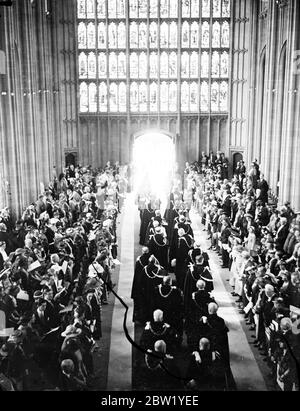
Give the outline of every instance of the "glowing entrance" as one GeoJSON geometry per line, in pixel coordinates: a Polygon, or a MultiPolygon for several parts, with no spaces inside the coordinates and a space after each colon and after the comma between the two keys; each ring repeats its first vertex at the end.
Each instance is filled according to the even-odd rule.
{"type": "Polygon", "coordinates": [[[134,182],[134,190],[136,195],[148,197],[155,197],[165,203],[167,197],[170,193],[171,182],[174,174],[176,157],[175,154],[175,145],[171,137],[165,134],[159,133],[146,133],[136,138],[134,143],[133,152],[134,182]]]}

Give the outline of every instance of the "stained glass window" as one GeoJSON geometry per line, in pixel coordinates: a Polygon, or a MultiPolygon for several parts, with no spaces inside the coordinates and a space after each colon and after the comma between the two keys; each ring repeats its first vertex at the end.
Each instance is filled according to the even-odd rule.
{"type": "Polygon", "coordinates": [[[189,39],[190,35],[189,28],[189,23],[185,21],[182,25],[182,48],[189,48],[189,39]]]}
{"type": "Polygon", "coordinates": [[[85,24],[81,22],[78,27],[78,48],[81,49],[85,49],[87,46],[87,35],[86,26],[85,24]]]}
{"type": "Polygon", "coordinates": [[[107,40],[106,39],[107,37],[106,24],[102,22],[100,22],[98,26],[98,48],[103,49],[105,49],[107,44],[107,40]]]}
{"type": "Polygon", "coordinates": [[[168,94],[169,96],[168,87],[168,83],[164,81],[162,81],[160,89],[161,89],[160,104],[161,102],[160,107],[161,111],[168,111],[169,107],[168,106],[168,94]]]}
{"type": "Polygon", "coordinates": [[[87,0],[87,4],[86,8],[87,12],[87,18],[89,19],[93,19],[95,16],[95,4],[94,0],[87,0]]]}
{"type": "Polygon", "coordinates": [[[142,52],[139,57],[139,77],[140,79],[144,79],[147,78],[147,56],[145,52],[142,52]]]}
{"type": "Polygon", "coordinates": [[[190,17],[190,9],[191,3],[190,5],[191,1],[189,0],[182,0],[182,17],[185,18],[190,17]]]}
{"type": "Polygon", "coordinates": [[[211,111],[214,112],[218,112],[219,110],[219,83],[215,82],[213,82],[211,88],[211,111]]]}
{"type": "Polygon", "coordinates": [[[208,77],[209,69],[209,58],[208,51],[207,53],[206,51],[202,53],[201,58],[201,77],[205,78],[208,77]]]}
{"type": "Polygon", "coordinates": [[[150,48],[157,48],[158,44],[158,40],[157,42],[158,36],[157,27],[157,23],[153,22],[150,25],[150,33],[149,44],[150,48]]]}
{"type": "Polygon", "coordinates": [[[224,112],[228,111],[228,82],[225,82],[225,81],[220,84],[220,111],[224,112]]]}
{"type": "Polygon", "coordinates": [[[126,78],[126,54],[123,52],[121,52],[118,56],[118,77],[121,78],[126,78]]]}
{"type": "Polygon", "coordinates": [[[132,112],[136,112],[138,111],[139,101],[139,93],[138,86],[136,82],[133,82],[130,87],[130,108],[132,112]]]}
{"type": "Polygon", "coordinates": [[[168,65],[168,54],[165,52],[164,51],[161,55],[160,60],[160,76],[163,78],[168,78],[169,75],[168,70],[169,66],[168,65]]]}
{"type": "Polygon", "coordinates": [[[97,17],[100,19],[105,19],[106,17],[106,0],[97,0],[97,17]]]}
{"type": "Polygon", "coordinates": [[[177,85],[175,82],[171,82],[169,86],[169,111],[174,112],[177,110],[177,85]]]}
{"type": "Polygon", "coordinates": [[[96,70],[97,63],[96,65],[96,57],[95,53],[91,52],[88,56],[88,78],[91,79],[96,79],[97,75],[96,70]]]}
{"type": "Polygon", "coordinates": [[[174,22],[173,21],[170,25],[170,29],[169,46],[171,48],[177,48],[177,33],[178,35],[177,24],[174,22]]]}
{"type": "Polygon", "coordinates": [[[219,18],[220,16],[221,18],[221,0],[213,0],[213,17],[219,18]]]}
{"type": "Polygon", "coordinates": [[[139,86],[139,108],[140,112],[144,112],[147,111],[147,100],[148,102],[147,93],[147,86],[145,82],[141,82],[139,86]]]}
{"type": "Polygon", "coordinates": [[[79,58],[79,78],[82,79],[86,79],[88,76],[88,68],[87,55],[84,53],[80,53],[79,58]]]}
{"type": "Polygon", "coordinates": [[[81,83],[80,86],[79,90],[80,96],[80,112],[83,113],[87,113],[89,110],[88,90],[88,85],[85,83],[81,83]]]}
{"type": "Polygon", "coordinates": [[[207,112],[209,109],[208,100],[209,102],[209,92],[208,83],[205,81],[201,83],[201,91],[200,96],[201,102],[200,107],[202,112],[207,112]]]}
{"type": "Polygon", "coordinates": [[[80,102],[80,113],[125,113],[130,111],[135,113],[176,112],[180,110],[187,113],[224,113],[228,112],[228,95],[229,91],[228,78],[230,70],[230,0],[77,0],[78,34],[78,67],[80,102]]]}
{"type": "Polygon", "coordinates": [[[211,69],[212,73],[212,77],[220,77],[220,57],[218,52],[213,52],[212,57],[212,67],[211,69]]]}
{"type": "Polygon", "coordinates": [[[222,25],[222,35],[221,46],[225,48],[228,48],[229,46],[229,24],[228,22],[224,22],[222,25]]]}
{"type": "Polygon", "coordinates": [[[80,98],[80,112],[82,113],[86,113],[89,111],[89,107],[88,90],[88,85],[85,83],[81,83],[79,88],[80,98]]]}
{"type": "Polygon", "coordinates": [[[90,83],[89,86],[89,111],[94,113],[97,112],[97,87],[95,83],[90,83]]]}
{"type": "Polygon", "coordinates": [[[122,48],[125,49],[126,47],[126,27],[124,23],[122,21],[118,26],[118,48],[122,48]]]}
{"type": "Polygon", "coordinates": [[[189,96],[190,100],[190,111],[195,112],[199,111],[198,110],[198,95],[199,97],[198,85],[196,82],[192,82],[190,85],[190,92],[189,96]]]}
{"type": "Polygon", "coordinates": [[[198,78],[199,74],[199,57],[198,53],[194,52],[192,52],[190,59],[190,77],[194,78],[198,78]]]}
{"type": "Polygon", "coordinates": [[[82,19],[86,18],[86,0],[79,0],[78,3],[78,18],[82,18],[82,19]]]}
{"type": "Polygon", "coordinates": [[[101,82],[99,88],[99,106],[100,112],[107,112],[107,104],[108,106],[107,97],[107,84],[103,82],[101,82]]]}
{"type": "Polygon", "coordinates": [[[158,15],[158,0],[150,0],[150,17],[152,18],[156,18],[158,15]]]}
{"type": "Polygon", "coordinates": [[[193,22],[191,26],[191,47],[194,48],[198,48],[199,46],[199,26],[197,22],[193,22]]]}
{"type": "Polygon", "coordinates": [[[169,77],[172,78],[177,78],[177,54],[175,52],[171,52],[169,58],[169,77]]]}
{"type": "Polygon", "coordinates": [[[202,0],[202,17],[206,18],[209,17],[210,17],[210,0],[202,0]]]}
{"type": "Polygon", "coordinates": [[[188,52],[184,52],[182,55],[181,60],[181,75],[184,79],[185,78],[189,77],[189,56],[188,52]]]}
{"type": "Polygon", "coordinates": [[[194,18],[198,18],[199,16],[199,8],[200,4],[199,0],[191,0],[191,17],[194,18]]]}
{"type": "Polygon", "coordinates": [[[220,47],[220,24],[217,22],[216,21],[213,25],[213,29],[212,34],[213,32],[212,39],[212,46],[213,48],[217,48],[220,47]]]}
{"type": "Polygon", "coordinates": [[[138,65],[139,67],[138,60],[138,56],[135,52],[130,55],[130,74],[131,78],[138,78],[139,74],[138,65]]]}
{"type": "Polygon", "coordinates": [[[110,111],[115,112],[119,111],[118,110],[118,87],[116,83],[112,83],[110,84],[109,95],[109,99],[110,111]]]}
{"type": "Polygon", "coordinates": [[[139,26],[139,48],[147,48],[147,27],[145,23],[141,23],[139,26]]]}
{"type": "Polygon", "coordinates": [[[134,22],[130,24],[130,47],[133,48],[138,48],[138,27],[137,23],[134,22]]]}
{"type": "Polygon", "coordinates": [[[181,86],[181,110],[184,112],[188,112],[189,110],[189,83],[188,83],[185,81],[184,81],[181,86]]]}
{"type": "Polygon", "coordinates": [[[118,70],[118,66],[117,57],[115,52],[111,52],[109,56],[109,75],[110,77],[116,79],[118,75],[117,76],[118,70]]]}
{"type": "Polygon", "coordinates": [[[122,112],[126,112],[126,106],[127,108],[126,101],[126,84],[123,82],[122,81],[119,85],[118,99],[119,111],[122,112]]]}
{"type": "Polygon", "coordinates": [[[153,78],[157,78],[158,76],[158,54],[154,52],[152,52],[150,56],[150,77],[153,78]]]}
{"type": "Polygon", "coordinates": [[[167,48],[169,43],[169,27],[167,23],[165,22],[163,23],[162,23],[160,31],[160,44],[161,48],[167,48]]]}
{"type": "Polygon", "coordinates": [[[117,16],[117,0],[109,0],[108,3],[108,17],[111,18],[115,19],[117,16]]]}
{"type": "Polygon", "coordinates": [[[130,18],[137,18],[138,16],[138,0],[130,0],[130,18]]]}
{"type": "Polygon", "coordinates": [[[210,27],[208,22],[206,20],[202,25],[202,47],[205,48],[209,48],[210,38],[210,27]]]}
{"type": "Polygon", "coordinates": [[[150,84],[150,111],[152,112],[156,112],[158,109],[158,87],[157,83],[154,83],[154,82],[150,84]]]}
{"type": "Polygon", "coordinates": [[[102,78],[106,78],[107,74],[107,58],[105,53],[100,53],[98,59],[98,63],[99,77],[102,78]]]}
{"type": "Polygon", "coordinates": [[[160,14],[161,18],[165,18],[169,17],[169,0],[160,0],[160,14]]]}
{"type": "Polygon", "coordinates": [[[227,52],[225,51],[224,51],[221,56],[220,73],[221,77],[226,78],[228,77],[229,73],[229,56],[227,52]]]}

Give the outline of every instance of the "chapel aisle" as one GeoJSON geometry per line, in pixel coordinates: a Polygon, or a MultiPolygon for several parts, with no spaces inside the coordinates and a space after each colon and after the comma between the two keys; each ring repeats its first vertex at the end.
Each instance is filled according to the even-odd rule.
{"type": "Polygon", "coordinates": [[[243,318],[239,312],[234,300],[227,288],[227,281],[229,278],[229,273],[228,269],[222,269],[218,257],[216,253],[208,250],[210,244],[207,238],[207,234],[203,229],[200,216],[193,210],[190,211],[190,216],[195,237],[200,243],[204,250],[207,250],[210,257],[210,264],[214,282],[214,288],[213,295],[220,307],[218,313],[225,321],[229,329],[229,342],[231,365],[231,369],[238,391],[268,391],[267,387],[262,373],[258,365],[249,343],[241,322],[243,318]]]}

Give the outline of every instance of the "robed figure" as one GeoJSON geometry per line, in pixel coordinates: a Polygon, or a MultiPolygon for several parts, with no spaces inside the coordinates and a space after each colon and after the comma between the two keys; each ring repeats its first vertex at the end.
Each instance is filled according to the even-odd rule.
{"type": "Polygon", "coordinates": [[[134,302],[133,317],[133,322],[142,322],[142,313],[143,301],[141,291],[142,284],[142,280],[144,273],[144,269],[147,265],[149,263],[149,259],[151,255],[147,247],[143,247],[142,254],[137,259],[135,265],[134,275],[132,287],[131,296],[134,302]]]}
{"type": "Polygon", "coordinates": [[[146,235],[149,224],[152,220],[152,216],[153,218],[155,215],[155,211],[152,209],[150,204],[147,204],[147,205],[144,209],[140,210],[141,225],[140,228],[140,243],[141,245],[145,245],[146,243],[146,235]]]}
{"type": "MultiPolygon", "coordinates": [[[[185,278],[184,287],[184,310],[187,316],[190,314],[194,305],[192,299],[192,294],[197,291],[197,281],[202,280],[206,283],[205,279],[212,276],[209,271],[209,267],[205,264],[205,260],[202,254],[197,256],[195,264],[190,264],[185,278]]],[[[208,288],[206,292],[211,292],[208,288]]]]}
{"type": "Polygon", "coordinates": [[[165,321],[173,327],[177,331],[178,335],[182,337],[183,331],[183,321],[184,317],[183,302],[183,295],[182,291],[178,288],[172,285],[172,281],[171,277],[167,276],[163,278],[163,283],[159,285],[155,288],[154,294],[153,305],[153,311],[159,309],[163,311],[165,321]]]}
{"type": "Polygon", "coordinates": [[[142,306],[141,309],[141,319],[143,323],[152,318],[152,311],[155,287],[162,283],[163,279],[166,274],[166,272],[159,264],[156,258],[152,255],[149,260],[148,264],[144,268],[142,272],[141,279],[141,285],[140,289],[142,306]]]}
{"type": "Polygon", "coordinates": [[[162,229],[163,228],[159,226],[155,228],[155,234],[151,236],[149,242],[148,246],[151,254],[153,254],[156,258],[161,266],[167,269],[168,265],[168,244],[167,239],[164,234],[162,229]]]}
{"type": "Polygon", "coordinates": [[[183,291],[187,267],[186,260],[187,262],[188,253],[193,246],[194,240],[192,236],[185,234],[184,230],[181,227],[178,231],[178,236],[177,247],[175,251],[176,265],[175,274],[177,282],[178,287],[183,291]]]}

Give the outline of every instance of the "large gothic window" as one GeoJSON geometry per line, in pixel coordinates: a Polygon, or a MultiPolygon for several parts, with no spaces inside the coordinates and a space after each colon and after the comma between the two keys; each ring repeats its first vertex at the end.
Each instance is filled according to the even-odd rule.
{"type": "Polygon", "coordinates": [[[228,113],[228,81],[230,62],[230,0],[77,0],[78,34],[79,109],[81,113],[164,113],[181,111],[185,113],[228,113]]]}

